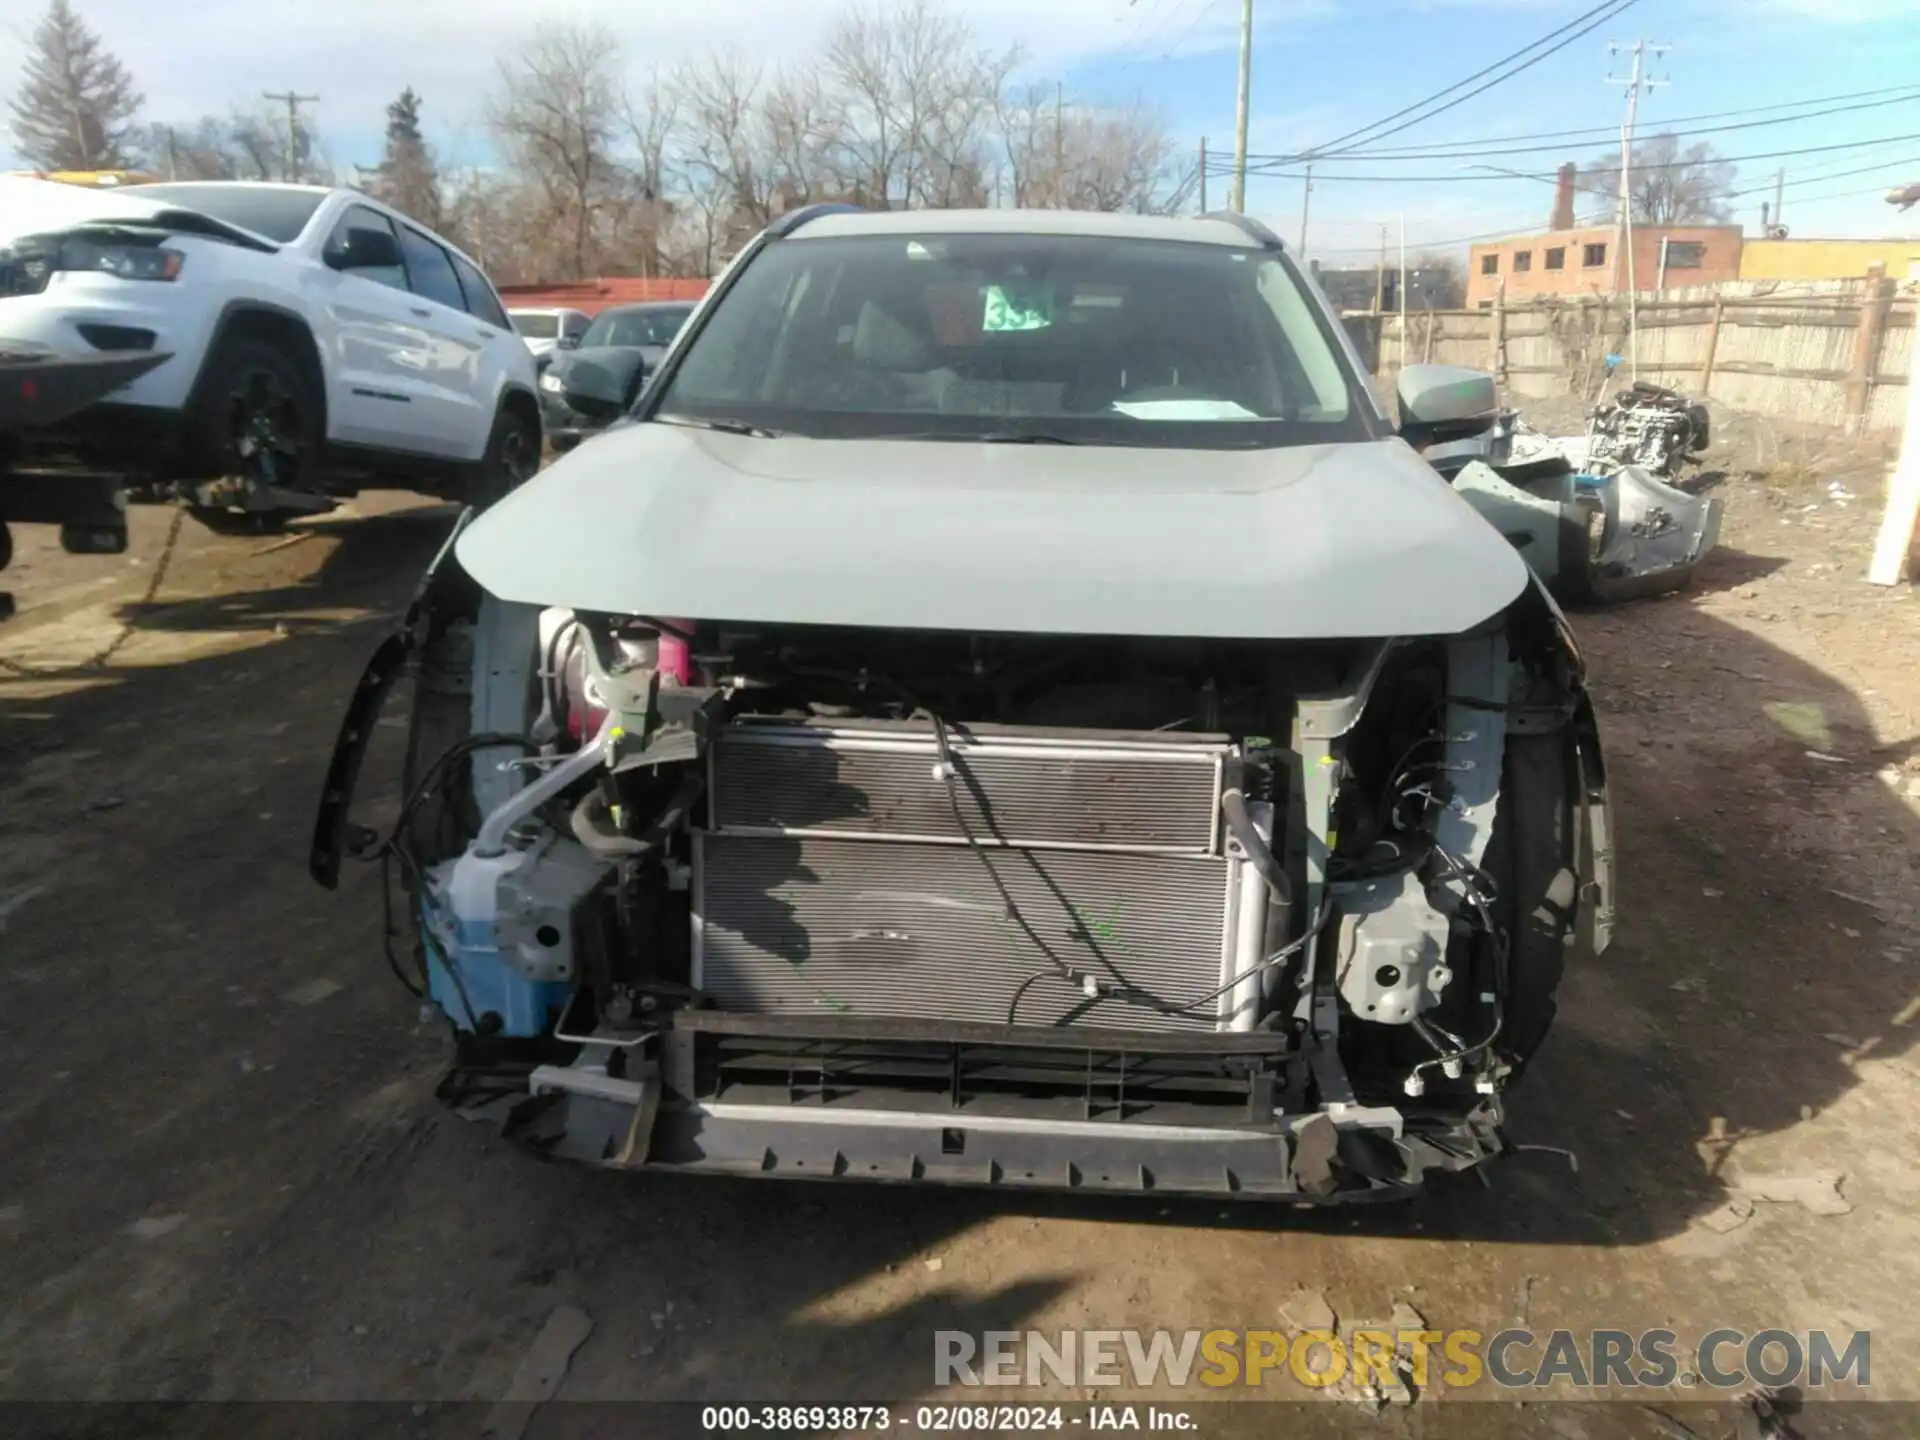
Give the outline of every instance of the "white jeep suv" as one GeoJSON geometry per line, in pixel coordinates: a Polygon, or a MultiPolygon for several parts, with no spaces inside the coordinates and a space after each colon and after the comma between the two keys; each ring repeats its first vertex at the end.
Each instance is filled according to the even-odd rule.
{"type": "Polygon", "coordinates": [[[360,193],[341,189],[231,182],[138,185],[101,192],[30,180],[0,179],[0,353],[69,357],[140,351],[169,357],[107,399],[33,439],[41,451],[115,469],[180,494],[208,523],[262,526],[294,514],[329,509],[334,497],[386,482],[483,505],[536,470],[542,437],[532,358],[479,266],[437,236],[360,193]]]}

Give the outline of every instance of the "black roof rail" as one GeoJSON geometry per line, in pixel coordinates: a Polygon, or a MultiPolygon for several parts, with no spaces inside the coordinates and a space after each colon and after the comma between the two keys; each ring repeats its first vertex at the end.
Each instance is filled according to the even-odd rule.
{"type": "Polygon", "coordinates": [[[804,206],[774,218],[766,228],[766,234],[772,238],[785,238],[812,220],[834,214],[854,214],[865,213],[865,207],[845,202],[826,202],[804,206]]]}
{"type": "Polygon", "coordinates": [[[1283,242],[1272,230],[1260,222],[1242,213],[1231,211],[1209,211],[1199,218],[1223,221],[1238,227],[1265,248],[1284,249],[1283,242]]]}

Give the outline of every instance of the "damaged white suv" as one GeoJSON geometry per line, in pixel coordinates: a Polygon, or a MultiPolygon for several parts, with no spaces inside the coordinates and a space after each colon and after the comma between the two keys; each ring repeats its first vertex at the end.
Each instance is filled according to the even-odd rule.
{"type": "Polygon", "coordinates": [[[1408,370],[1396,434],[1329,306],[1272,234],[1252,222],[1018,212],[861,213],[825,206],[784,217],[745,250],[694,316],[628,419],[459,530],[354,698],[319,813],[312,869],[332,885],[344,854],[396,862],[411,897],[409,980],[445,1012],[459,1044],[443,1095],[538,1148],[600,1164],[758,1174],[1330,1200],[1398,1191],[1501,1152],[1501,1095],[1542,1041],[1568,959],[1604,947],[1611,922],[1605,780],[1581,663],[1564,619],[1514,547],[1409,446],[1464,438],[1493,420],[1492,382],[1460,371],[1408,370]],[[389,835],[350,825],[346,811],[375,712],[416,657],[408,801],[389,835]]]}

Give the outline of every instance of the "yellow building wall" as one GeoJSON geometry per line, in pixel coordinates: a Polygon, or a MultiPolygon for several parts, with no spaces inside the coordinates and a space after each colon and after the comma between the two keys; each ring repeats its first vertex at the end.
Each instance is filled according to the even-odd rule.
{"type": "Polygon", "coordinates": [[[1920,238],[1903,240],[1747,240],[1741,251],[1739,280],[1822,280],[1864,277],[1874,262],[1884,263],[1886,276],[1893,279],[1920,278],[1920,238]]]}

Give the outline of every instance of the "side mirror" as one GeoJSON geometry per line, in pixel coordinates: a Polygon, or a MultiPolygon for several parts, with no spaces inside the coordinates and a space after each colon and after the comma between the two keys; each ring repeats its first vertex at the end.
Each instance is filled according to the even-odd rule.
{"type": "Polygon", "coordinates": [[[1426,364],[1403,367],[1396,383],[1401,436],[1418,450],[1437,443],[1470,438],[1488,431],[1499,419],[1495,381],[1488,373],[1450,365],[1426,364]]]}
{"type": "Polygon", "coordinates": [[[555,340],[555,348],[559,350],[574,350],[580,347],[580,337],[574,334],[562,333],[555,340]]]}
{"type": "Polygon", "coordinates": [[[610,420],[624,411],[629,403],[625,390],[627,377],[610,372],[605,366],[591,363],[576,363],[569,366],[561,379],[563,397],[568,406],[581,414],[595,419],[610,420]]]}
{"type": "Polygon", "coordinates": [[[397,239],[388,231],[365,228],[347,230],[344,242],[329,247],[324,260],[330,268],[345,272],[370,269],[403,268],[404,261],[397,239]]]}

